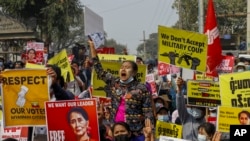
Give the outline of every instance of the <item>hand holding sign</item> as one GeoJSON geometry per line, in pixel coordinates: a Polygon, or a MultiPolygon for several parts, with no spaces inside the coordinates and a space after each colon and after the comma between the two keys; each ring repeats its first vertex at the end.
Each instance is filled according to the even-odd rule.
{"type": "Polygon", "coordinates": [[[58,83],[57,82],[57,75],[55,71],[55,69],[54,71],[52,66],[49,66],[47,70],[47,74],[52,78],[52,84],[58,83]]]}
{"type": "Polygon", "coordinates": [[[104,37],[103,33],[98,32],[96,33],[95,33],[88,35],[89,40],[93,41],[95,48],[97,48],[104,44],[104,37]]]}

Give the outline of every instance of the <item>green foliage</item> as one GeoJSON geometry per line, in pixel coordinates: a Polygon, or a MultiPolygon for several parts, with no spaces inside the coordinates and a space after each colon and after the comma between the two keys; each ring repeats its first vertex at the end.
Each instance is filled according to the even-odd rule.
{"type": "MultiPolygon", "coordinates": [[[[244,16],[239,16],[239,13],[247,14],[247,0],[213,0],[215,9],[215,12],[217,16],[217,23],[221,34],[230,33],[235,34],[246,35],[246,15],[244,16]]],[[[180,28],[185,30],[194,31],[198,32],[198,0],[175,0],[174,5],[173,3],[172,7],[177,10],[180,17],[180,20],[173,26],[176,28],[180,28]]],[[[205,24],[205,20],[207,5],[208,0],[204,0],[204,22],[205,24]]]]}
{"type": "Polygon", "coordinates": [[[173,8],[177,10],[180,17],[180,19],[174,26],[174,28],[178,28],[191,31],[198,31],[198,0],[175,0],[175,1],[172,7],[173,8]]]}
{"type": "Polygon", "coordinates": [[[245,36],[246,34],[246,30],[247,22],[246,18],[247,8],[247,0],[215,0],[214,3],[217,15],[217,23],[220,31],[222,35],[223,34],[229,33],[233,34],[237,34],[245,36]],[[241,14],[243,14],[242,16],[238,16],[241,14]]]}
{"type": "Polygon", "coordinates": [[[32,18],[35,18],[35,22],[36,24],[34,29],[38,28],[41,32],[42,36],[45,36],[46,40],[50,40],[54,36],[58,38],[62,38],[68,35],[70,27],[74,27],[78,25],[79,25],[79,20],[83,10],[80,4],[80,0],[0,0],[0,6],[2,7],[2,11],[7,14],[22,21],[28,21],[32,18]]]}

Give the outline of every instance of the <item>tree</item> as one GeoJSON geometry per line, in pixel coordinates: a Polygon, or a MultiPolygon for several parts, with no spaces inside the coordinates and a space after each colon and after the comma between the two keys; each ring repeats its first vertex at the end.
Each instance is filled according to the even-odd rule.
{"type": "Polygon", "coordinates": [[[59,39],[68,37],[68,35],[70,28],[78,26],[81,15],[83,11],[79,0],[0,0],[0,5],[4,13],[9,15],[17,19],[21,22],[32,28],[35,32],[36,31],[40,32],[40,38],[45,42],[50,43],[52,39],[59,39]]]}
{"type": "MultiPolygon", "coordinates": [[[[149,40],[148,38],[145,42],[146,52],[146,58],[150,59],[151,58],[155,58],[157,57],[158,49],[158,35],[157,33],[153,33],[149,35],[149,40]]],[[[137,50],[138,54],[144,54],[144,43],[143,43],[139,45],[138,44],[137,50]]]]}
{"type": "Polygon", "coordinates": [[[126,45],[123,45],[116,42],[117,41],[113,39],[109,39],[105,41],[105,46],[114,47],[115,49],[115,54],[124,54],[124,50],[128,50],[127,49],[126,45]]]}
{"type": "Polygon", "coordinates": [[[172,8],[177,10],[180,18],[174,26],[174,28],[178,28],[191,31],[198,31],[198,0],[175,0],[175,1],[172,6],[172,8]]]}
{"type": "MultiPolygon", "coordinates": [[[[217,16],[217,22],[220,33],[223,34],[227,33],[234,34],[246,35],[246,22],[247,4],[247,0],[213,0],[214,3],[217,16]]],[[[177,10],[180,17],[180,18],[174,26],[176,28],[180,28],[185,30],[194,31],[198,32],[198,0],[175,0],[174,4],[171,7],[177,10]]],[[[207,16],[206,15],[207,4],[208,0],[204,0],[204,16],[207,16]]],[[[205,21],[205,17],[204,18],[205,21]]]]}

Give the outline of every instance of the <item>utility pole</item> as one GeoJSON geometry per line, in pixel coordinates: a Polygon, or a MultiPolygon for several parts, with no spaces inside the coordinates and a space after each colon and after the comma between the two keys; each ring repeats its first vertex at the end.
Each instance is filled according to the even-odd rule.
{"type": "Polygon", "coordinates": [[[143,50],[144,48],[144,53],[143,58],[145,62],[146,58],[146,44],[145,31],[143,31],[143,40],[139,40],[142,41],[143,41],[143,48],[144,46],[143,50]]]}
{"type": "Polygon", "coordinates": [[[199,33],[203,33],[204,31],[204,0],[198,0],[198,14],[199,12],[198,17],[199,31],[199,33]]]}
{"type": "Polygon", "coordinates": [[[247,36],[246,34],[247,38],[246,40],[247,42],[247,52],[250,48],[250,20],[249,22],[250,18],[250,1],[248,0],[247,1],[247,36]]]}
{"type": "Polygon", "coordinates": [[[179,29],[182,29],[182,4],[181,0],[179,0],[178,6],[179,8],[179,29]]]}

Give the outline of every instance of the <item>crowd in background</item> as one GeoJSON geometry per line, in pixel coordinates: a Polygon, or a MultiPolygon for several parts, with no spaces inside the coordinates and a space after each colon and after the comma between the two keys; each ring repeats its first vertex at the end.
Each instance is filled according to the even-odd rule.
{"type": "MultiPolygon", "coordinates": [[[[182,79],[180,74],[168,74],[170,77],[158,75],[157,66],[157,60],[145,63],[141,57],[137,57],[135,62],[123,62],[121,67],[119,80],[110,76],[101,66],[97,53],[90,49],[92,57],[86,56],[80,59],[72,59],[71,66],[75,81],[66,82],[61,75],[60,68],[54,65],[48,65],[48,73],[53,79],[50,92],[52,100],[60,100],[81,99],[90,98],[91,94],[89,90],[91,86],[91,74],[92,70],[95,70],[100,78],[105,81],[106,84],[110,86],[111,92],[108,94],[112,99],[111,105],[104,107],[100,102],[98,108],[98,113],[100,137],[101,141],[122,140],[155,140],[155,124],[157,120],[177,124],[183,126],[182,138],[187,140],[196,141],[210,141],[229,140],[229,135],[225,133],[216,132],[216,125],[206,121],[207,117],[216,117],[216,107],[210,107],[208,113],[206,113],[206,108],[189,105],[188,106],[186,96],[187,90],[186,81],[182,79]],[[138,69],[137,64],[143,64],[147,65],[147,74],[153,73],[155,77],[155,81],[157,86],[157,95],[151,95],[151,89],[149,85],[145,84],[139,84],[134,77],[138,69]],[[139,102],[131,103],[123,99],[120,95],[124,95],[128,97],[135,96],[134,100],[139,102]],[[137,114],[143,116],[142,120],[133,121],[142,117],[131,118],[137,114]],[[124,116],[126,115],[125,120],[118,116],[119,111],[124,116]],[[122,109],[121,103],[125,104],[126,109],[122,109]],[[116,90],[113,93],[112,89],[116,90]]],[[[0,65],[2,69],[20,69],[25,68],[25,62],[22,60],[14,62],[5,62],[3,58],[0,58],[0,65]]],[[[237,72],[248,71],[250,68],[250,61],[246,58],[236,58],[234,71],[237,72]]],[[[247,112],[247,124],[249,124],[250,116],[247,112]]],[[[226,55],[233,55],[229,53],[226,55]]],[[[34,133],[39,133],[39,131],[34,133]]]]}

